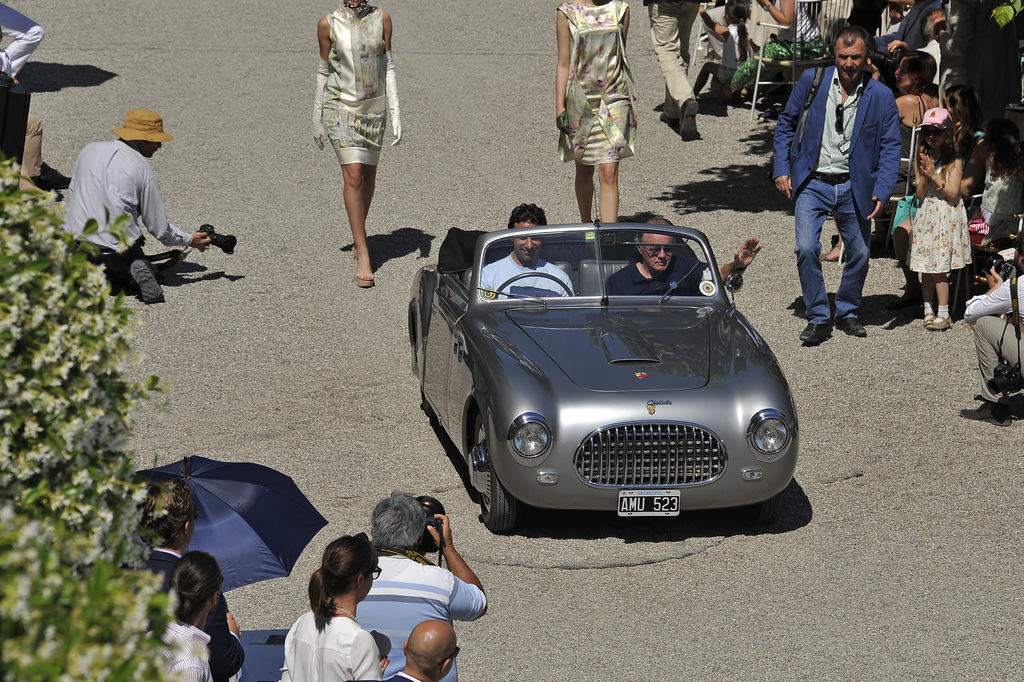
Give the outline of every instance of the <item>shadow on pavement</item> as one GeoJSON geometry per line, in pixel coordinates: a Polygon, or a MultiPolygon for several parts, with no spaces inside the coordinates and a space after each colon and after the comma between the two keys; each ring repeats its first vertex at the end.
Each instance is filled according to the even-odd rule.
{"type": "MultiPolygon", "coordinates": [[[[384,235],[367,235],[367,243],[371,258],[371,266],[375,271],[391,260],[397,259],[418,251],[420,258],[426,258],[430,256],[431,244],[435,237],[418,229],[410,228],[399,228],[391,233],[384,235]]],[[[350,244],[340,248],[342,252],[353,252],[354,244],[350,244]]]]}
{"type": "Polygon", "coordinates": [[[673,210],[684,215],[709,211],[724,210],[748,213],[781,212],[789,209],[792,202],[776,190],[771,180],[772,146],[773,129],[766,128],[753,131],[740,141],[750,145],[746,155],[757,157],[753,164],[735,164],[708,168],[698,174],[707,178],[702,180],[692,180],[671,188],[653,199],[671,203],[673,210]],[[756,196],[761,200],[751,201],[756,196]]]}
{"type": "Polygon", "coordinates": [[[207,267],[193,262],[183,261],[162,273],[162,285],[166,287],[176,287],[202,281],[209,281],[223,279],[233,282],[243,279],[246,275],[230,275],[223,271],[209,272],[207,267]],[[182,275],[204,273],[197,277],[187,277],[182,275]]]}
{"type": "Polygon", "coordinates": [[[78,87],[94,87],[114,78],[118,75],[91,65],[73,65],[33,61],[28,61],[19,73],[19,80],[24,83],[32,93],[55,92],[65,88],[78,87]]]}

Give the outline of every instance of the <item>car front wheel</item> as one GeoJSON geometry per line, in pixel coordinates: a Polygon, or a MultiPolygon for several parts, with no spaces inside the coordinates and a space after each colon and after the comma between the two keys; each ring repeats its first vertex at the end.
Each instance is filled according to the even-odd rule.
{"type": "Polygon", "coordinates": [[[751,506],[752,518],[756,523],[764,525],[771,525],[775,523],[779,520],[785,502],[786,489],[784,489],[774,496],[760,503],[751,506]]]}
{"type": "Polygon", "coordinates": [[[489,470],[487,474],[488,482],[481,496],[482,518],[486,527],[494,533],[508,533],[513,529],[517,520],[519,502],[510,495],[498,479],[489,459],[489,450],[486,431],[482,416],[478,414],[475,419],[474,430],[475,437],[473,448],[482,447],[488,454],[487,462],[489,470]]]}

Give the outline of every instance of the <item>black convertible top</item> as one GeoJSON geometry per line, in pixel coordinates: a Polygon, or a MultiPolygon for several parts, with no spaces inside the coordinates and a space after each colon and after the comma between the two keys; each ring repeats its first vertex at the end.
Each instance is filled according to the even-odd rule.
{"type": "Polygon", "coordinates": [[[453,226],[448,232],[440,248],[437,268],[440,273],[457,273],[467,270],[472,267],[476,244],[479,238],[488,233],[487,231],[473,230],[464,230],[453,226]]]}

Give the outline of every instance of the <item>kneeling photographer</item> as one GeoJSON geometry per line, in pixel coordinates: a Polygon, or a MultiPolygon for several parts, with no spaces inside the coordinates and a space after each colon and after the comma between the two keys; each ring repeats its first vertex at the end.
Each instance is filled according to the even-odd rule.
{"type": "Polygon", "coordinates": [[[123,126],[113,129],[119,140],[94,142],[85,146],[77,158],[69,190],[64,228],[74,234],[91,261],[103,267],[110,282],[116,286],[137,288],[141,298],[146,304],[164,301],[164,293],[157,279],[157,269],[143,251],[144,239],[140,226],[140,218],[152,236],[168,247],[190,247],[203,252],[212,244],[231,254],[236,239],[228,235],[219,235],[207,224],[194,233],[183,232],[168,221],[159,185],[148,161],[161,146],[174,138],[163,130],[163,120],[155,111],[133,110],[126,115],[123,126]],[[118,220],[126,220],[127,248],[111,229],[118,220]],[[96,221],[98,229],[88,229],[91,219],[96,221]]]}
{"type": "Polygon", "coordinates": [[[1024,269],[1024,232],[1014,240],[1014,263],[1005,262],[995,256],[986,263],[986,278],[990,287],[986,294],[968,300],[964,318],[967,323],[973,325],[975,342],[981,379],[983,404],[976,409],[961,409],[961,417],[1008,427],[1012,422],[1008,396],[1024,388],[1021,372],[1020,329],[1020,294],[1017,278],[1024,269]]]}
{"type": "MultiPolygon", "coordinates": [[[[376,576],[366,599],[359,604],[358,615],[359,623],[365,630],[377,630],[391,640],[391,661],[386,671],[389,678],[405,668],[404,644],[416,626],[427,620],[465,621],[474,620],[485,614],[487,603],[480,580],[453,546],[451,527],[440,501],[430,497],[415,498],[403,492],[394,492],[375,506],[371,518],[372,541],[377,550],[380,573],[376,576]],[[439,550],[448,569],[433,565],[423,554],[439,550]]],[[[457,680],[457,668],[455,664],[444,678],[445,682],[457,680]]]]}

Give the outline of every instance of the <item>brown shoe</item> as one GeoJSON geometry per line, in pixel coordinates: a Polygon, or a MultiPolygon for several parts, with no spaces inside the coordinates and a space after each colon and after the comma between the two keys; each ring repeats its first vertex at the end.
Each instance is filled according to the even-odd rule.
{"type": "Polygon", "coordinates": [[[688,99],[680,104],[680,136],[685,141],[689,141],[697,139],[699,135],[696,124],[696,116],[699,110],[698,103],[693,99],[688,99]]]}

